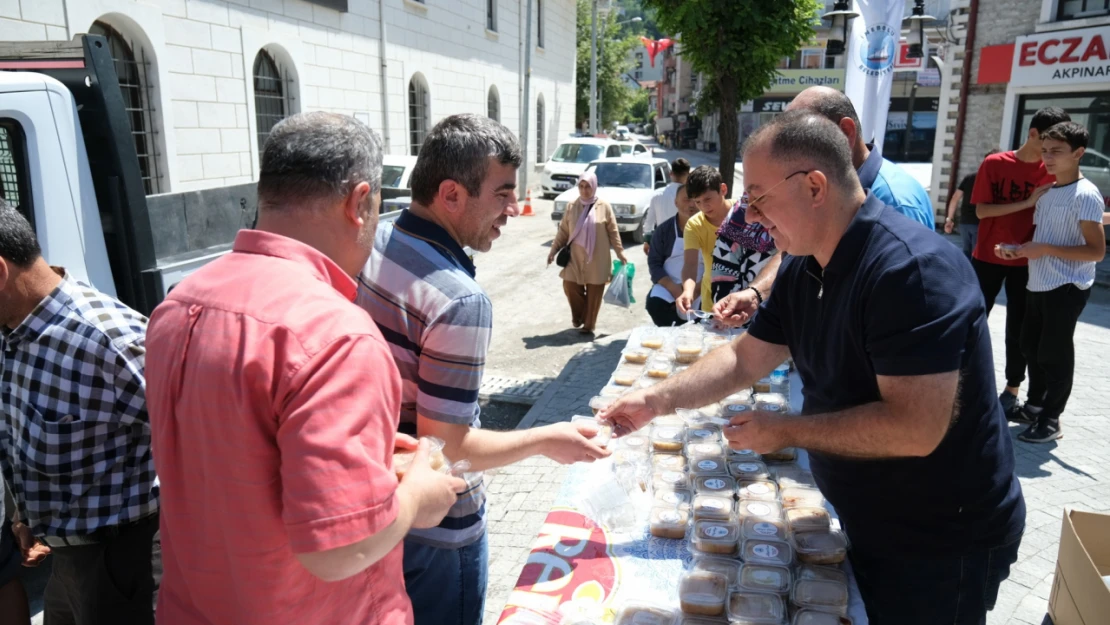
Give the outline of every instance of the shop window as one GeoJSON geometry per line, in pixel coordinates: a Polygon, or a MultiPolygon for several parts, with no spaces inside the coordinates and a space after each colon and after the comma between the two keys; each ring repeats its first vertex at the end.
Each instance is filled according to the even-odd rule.
{"type": "Polygon", "coordinates": [[[1057,20],[1061,21],[1110,15],[1110,0],[1060,0],[1058,5],[1057,20]]]}
{"type": "Polygon", "coordinates": [[[1085,125],[1090,135],[1088,147],[1080,164],[1081,173],[1098,187],[1110,206],[1110,90],[1099,92],[1022,96],[1018,101],[1017,122],[1011,145],[1015,150],[1024,142],[1029,130],[1032,118],[1036,111],[1047,106],[1057,106],[1067,111],[1073,121],[1085,125]]]}
{"type": "Polygon", "coordinates": [[[803,50],[801,53],[801,69],[820,69],[824,67],[825,59],[825,52],[821,49],[817,49],[813,50],[803,50]]]}

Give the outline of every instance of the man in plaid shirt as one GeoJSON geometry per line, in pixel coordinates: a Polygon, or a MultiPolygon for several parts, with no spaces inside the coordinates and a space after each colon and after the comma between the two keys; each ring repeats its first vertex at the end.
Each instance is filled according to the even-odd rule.
{"type": "Polygon", "coordinates": [[[146,318],[46,263],[32,228],[19,212],[0,202],[0,328],[3,350],[0,378],[0,468],[17,504],[13,529],[26,565],[34,563],[48,547],[53,556],[52,572],[44,594],[45,619],[50,625],[154,624],[155,569],[161,569],[157,538],[159,501],[158,484],[151,455],[151,433],[146,409],[144,370],[146,318]]]}

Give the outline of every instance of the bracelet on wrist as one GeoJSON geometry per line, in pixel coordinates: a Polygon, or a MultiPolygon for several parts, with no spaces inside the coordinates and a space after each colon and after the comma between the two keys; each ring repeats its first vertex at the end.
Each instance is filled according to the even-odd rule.
{"type": "Polygon", "coordinates": [[[756,295],[759,304],[762,304],[764,300],[763,294],[759,290],[759,289],[754,286],[749,286],[748,288],[753,291],[756,295]]]}

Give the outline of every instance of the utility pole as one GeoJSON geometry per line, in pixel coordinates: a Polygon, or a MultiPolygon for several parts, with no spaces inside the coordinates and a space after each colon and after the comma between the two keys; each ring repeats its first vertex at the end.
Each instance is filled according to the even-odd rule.
{"type": "Polygon", "coordinates": [[[597,95],[597,32],[598,0],[591,0],[592,7],[591,28],[591,55],[590,78],[590,134],[598,134],[598,111],[596,93],[597,95]]]}
{"type": "MultiPolygon", "coordinates": [[[[518,172],[518,195],[524,198],[528,190],[530,168],[533,166],[528,163],[529,128],[530,86],[532,50],[532,0],[524,0],[526,4],[526,14],[524,48],[524,64],[523,95],[521,105],[521,125],[520,136],[521,150],[524,157],[524,162],[518,172]]],[[[540,155],[538,153],[536,159],[538,164],[540,155]]]]}

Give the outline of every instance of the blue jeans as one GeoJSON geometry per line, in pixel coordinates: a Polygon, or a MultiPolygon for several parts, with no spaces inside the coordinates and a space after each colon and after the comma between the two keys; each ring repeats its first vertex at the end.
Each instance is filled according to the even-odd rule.
{"type": "Polygon", "coordinates": [[[483,533],[479,541],[459,549],[443,549],[416,543],[406,539],[404,543],[403,566],[406,588],[414,609],[414,625],[481,625],[484,613],[484,602],[488,578],[488,549],[487,534],[483,533]]]}
{"type": "Polygon", "coordinates": [[[965,224],[960,224],[959,228],[962,244],[963,251],[968,258],[971,258],[977,241],[978,228],[978,224],[969,225],[965,224]]]}
{"type": "Polygon", "coordinates": [[[956,556],[931,559],[901,557],[893,553],[872,555],[850,552],[851,561],[871,625],[982,625],[986,623],[986,613],[994,607],[1001,582],[1008,577],[1011,565],[1018,560],[1019,537],[1006,545],[956,556]]]}

